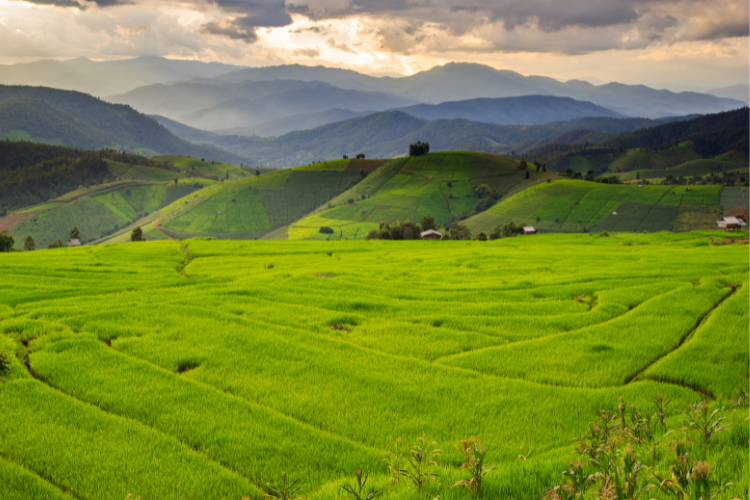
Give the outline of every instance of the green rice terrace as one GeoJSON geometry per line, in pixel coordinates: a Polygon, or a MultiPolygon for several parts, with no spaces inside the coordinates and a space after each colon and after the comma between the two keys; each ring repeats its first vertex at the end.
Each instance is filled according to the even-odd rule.
{"type": "Polygon", "coordinates": [[[69,230],[78,226],[84,243],[116,243],[128,241],[132,230],[141,226],[145,240],[155,240],[212,237],[219,239],[363,240],[382,223],[417,222],[430,216],[443,231],[460,221],[474,234],[489,233],[510,223],[533,226],[540,232],[579,233],[605,231],[653,232],[658,231],[679,232],[712,229],[723,216],[745,216],[748,202],[747,187],[714,185],[667,185],[608,184],[570,179],[503,156],[466,152],[451,152],[383,160],[340,160],[323,162],[282,170],[234,167],[230,165],[177,156],[151,158],[144,165],[105,160],[111,178],[103,184],[78,189],[54,199],[12,211],[8,217],[0,218],[0,230],[9,230],[20,250],[27,235],[31,235],[40,248],[59,239],[65,242],[69,230]]]}
{"type": "MultiPolygon", "coordinates": [[[[125,500],[233,500],[269,498],[342,499],[416,499],[709,499],[748,498],[748,285],[747,233],[704,232],[549,234],[487,241],[220,241],[205,238],[92,246],[0,254],[0,376],[0,485],[3,500],[125,500]]],[[[414,181],[421,185],[421,201],[441,201],[433,194],[452,194],[463,203],[475,164],[450,157],[451,175],[418,163],[384,180],[369,176],[374,200],[414,181]]],[[[264,207],[266,192],[312,170],[302,169],[235,181],[239,189],[210,196],[222,202],[205,208],[206,217],[232,203],[264,207]]],[[[681,205],[688,194],[635,189],[638,196],[620,202],[670,208],[681,205]],[[680,204],[659,204],[663,197],[681,198],[680,204]]],[[[189,211],[163,225],[201,230],[189,211]]],[[[336,171],[341,194],[361,172],[342,169],[336,171]]],[[[567,185],[541,182],[535,194],[567,185]]],[[[593,193],[573,184],[579,200],[593,193]]],[[[713,202],[718,193],[690,193],[713,202]]],[[[273,221],[256,221],[258,231],[273,221]]]]}

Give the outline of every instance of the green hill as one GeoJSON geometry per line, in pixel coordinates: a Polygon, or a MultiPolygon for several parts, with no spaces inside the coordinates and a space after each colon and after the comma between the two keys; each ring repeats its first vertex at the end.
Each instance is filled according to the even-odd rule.
{"type": "Polygon", "coordinates": [[[479,199],[474,188],[485,183],[499,197],[539,181],[544,175],[534,173],[531,179],[526,180],[527,171],[519,169],[520,163],[503,157],[470,152],[434,153],[423,156],[391,160],[351,189],[335,198],[311,216],[293,224],[288,231],[289,239],[363,239],[382,222],[410,221],[419,223],[423,217],[434,217],[437,224],[443,225],[452,214],[452,219],[466,218],[476,209],[479,199]],[[334,234],[320,233],[322,227],[333,228],[334,234]]]}
{"type": "Polygon", "coordinates": [[[368,172],[380,165],[380,161],[339,160],[283,170],[215,185],[205,188],[189,198],[181,200],[163,209],[158,223],[161,230],[175,238],[187,238],[197,236],[211,236],[223,239],[254,239],[294,222],[353,186],[365,177],[368,172]]]}
{"type": "MultiPolygon", "coordinates": [[[[749,151],[748,138],[748,107],[737,110],[667,123],[637,131],[622,133],[602,139],[589,141],[592,137],[583,133],[578,137],[571,135],[564,135],[551,139],[549,143],[534,148],[522,154],[526,159],[546,164],[549,169],[561,172],[567,169],[583,173],[593,169],[596,175],[649,170],[657,171],[652,174],[641,172],[641,176],[652,178],[665,177],[661,171],[671,169],[695,160],[708,160],[717,159],[723,163],[726,171],[747,167],[749,151]]],[[[702,169],[697,175],[708,173],[702,169]]],[[[689,171],[695,164],[686,166],[689,171]]]]}
{"type": "Polygon", "coordinates": [[[175,154],[188,155],[236,164],[250,164],[251,160],[211,146],[191,143],[177,137],[153,119],[136,111],[129,106],[111,104],[83,93],[42,87],[0,86],[0,139],[23,139],[87,149],[111,148],[142,154],[175,154]]]}
{"type": "Polygon", "coordinates": [[[721,217],[720,193],[722,186],[658,186],[614,185],[563,179],[536,185],[501,201],[485,212],[468,219],[466,223],[473,233],[483,232],[488,233],[495,227],[511,223],[532,226],[541,232],[572,232],[625,231],[630,232],[677,231],[690,229],[715,228],[715,221],[721,217]]]}

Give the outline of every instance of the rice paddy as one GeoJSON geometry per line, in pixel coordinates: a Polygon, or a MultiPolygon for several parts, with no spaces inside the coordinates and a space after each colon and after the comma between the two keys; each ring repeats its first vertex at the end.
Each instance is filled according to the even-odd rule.
{"type": "MultiPolygon", "coordinates": [[[[0,349],[10,356],[11,368],[0,388],[0,479],[4,499],[120,500],[131,494],[149,500],[236,500],[259,497],[285,473],[304,484],[305,499],[342,499],[358,468],[372,475],[370,484],[391,500],[421,498],[388,471],[398,453],[407,453],[423,433],[443,450],[431,470],[440,476],[424,485],[423,498],[475,499],[470,489],[450,487],[464,476],[458,442],[479,435],[495,470],[483,480],[484,498],[540,499],[548,487],[558,484],[571,455],[571,443],[604,408],[617,412],[618,398],[651,412],[659,393],[673,400],[665,425],[681,434],[682,417],[676,410],[705,399],[725,406],[728,427],[699,456],[713,465],[716,482],[733,482],[717,499],[745,498],[748,490],[748,411],[734,409],[729,400],[748,379],[748,271],[746,234],[694,233],[539,235],[486,242],[224,241],[201,239],[124,244],[5,254],[0,255],[0,349]]],[[[649,467],[665,475],[671,463],[667,444],[649,467]]],[[[643,498],[672,498],[656,488],[643,498]]]]}
{"type": "MultiPolygon", "coordinates": [[[[501,201],[487,211],[468,220],[467,224],[473,232],[483,231],[488,233],[497,225],[502,226],[510,222],[534,226],[540,231],[559,232],[572,232],[621,231],[638,232],[671,231],[675,229],[675,222],[684,206],[689,211],[700,210],[704,207],[719,207],[722,186],[658,186],[614,185],[563,179],[557,179],[552,182],[540,184],[515,194],[501,201]]],[[[715,219],[706,226],[692,226],[691,229],[707,229],[715,227],[715,219]]]]}

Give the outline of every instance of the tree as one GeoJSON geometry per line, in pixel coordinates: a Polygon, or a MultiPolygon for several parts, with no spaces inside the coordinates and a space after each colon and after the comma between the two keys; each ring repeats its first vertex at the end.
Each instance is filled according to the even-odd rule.
{"type": "Polygon", "coordinates": [[[229,170],[227,170],[226,173],[225,177],[227,181],[228,179],[229,181],[229,170]]]}
{"type": "Polygon", "coordinates": [[[527,179],[531,178],[530,177],[530,173],[527,169],[525,177],[527,179]]]}
{"type": "Polygon", "coordinates": [[[348,159],[348,155],[343,155],[343,160],[347,160],[348,159]]]}
{"type": "Polygon", "coordinates": [[[546,172],[546,163],[543,163],[542,166],[542,172],[546,172]]]}
{"type": "Polygon", "coordinates": [[[420,156],[429,153],[430,148],[429,143],[425,142],[417,141],[418,142],[414,144],[410,144],[409,151],[409,156],[420,156]]]}
{"type": "Polygon", "coordinates": [[[417,240],[421,239],[421,231],[419,226],[412,222],[406,220],[401,226],[401,235],[402,239],[407,240],[417,240]]]}
{"type": "Polygon", "coordinates": [[[640,180],[640,174],[641,173],[637,172],[636,179],[639,180],[640,180]]]}
{"type": "Polygon", "coordinates": [[[451,228],[448,234],[448,238],[451,240],[471,240],[471,233],[468,227],[457,222],[451,228]]]}
{"type": "Polygon", "coordinates": [[[61,248],[65,245],[64,244],[62,240],[58,238],[56,241],[52,242],[49,243],[47,248],[50,249],[61,248]]]}
{"type": "Polygon", "coordinates": [[[178,180],[176,177],[174,180],[174,185],[178,185],[178,180]]]}
{"type": "Polygon", "coordinates": [[[434,217],[428,216],[424,216],[420,224],[422,231],[435,230],[437,230],[437,225],[436,225],[434,217]]]}
{"type": "Polygon", "coordinates": [[[473,238],[475,239],[473,240],[480,241],[487,241],[488,239],[487,235],[483,232],[481,232],[473,238]]]}
{"type": "Polygon", "coordinates": [[[256,176],[260,176],[260,174],[261,174],[259,169],[256,168],[255,176],[256,174],[256,176]]]}
{"type": "Polygon", "coordinates": [[[480,199],[482,198],[489,197],[494,198],[494,193],[490,186],[486,184],[482,184],[475,188],[475,191],[477,195],[480,199]]]}
{"type": "Polygon", "coordinates": [[[77,227],[74,227],[70,232],[70,240],[77,239],[81,240],[80,239],[80,233],[77,227]]]}
{"type": "Polygon", "coordinates": [[[137,227],[132,231],[131,236],[131,241],[135,242],[144,241],[142,228],[141,227],[137,227]]]}
{"type": "Polygon", "coordinates": [[[28,235],[24,243],[24,250],[27,251],[31,251],[35,250],[35,241],[31,235],[28,235]]]}
{"type": "Polygon", "coordinates": [[[13,248],[15,241],[13,237],[6,231],[2,231],[0,234],[0,252],[11,252],[13,248]]]}
{"type": "Polygon", "coordinates": [[[496,240],[501,238],[502,236],[501,229],[499,226],[495,226],[495,227],[490,234],[489,237],[490,240],[496,240]]]}

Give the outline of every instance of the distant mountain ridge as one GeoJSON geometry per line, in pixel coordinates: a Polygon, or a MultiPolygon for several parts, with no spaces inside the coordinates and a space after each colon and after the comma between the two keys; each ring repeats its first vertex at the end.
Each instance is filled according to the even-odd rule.
{"type": "Polygon", "coordinates": [[[217,77],[221,81],[229,82],[258,81],[279,79],[292,80],[318,80],[343,88],[355,88],[363,90],[384,92],[430,104],[479,98],[517,97],[527,95],[551,95],[591,102],[627,116],[637,116],[650,118],[698,113],[702,114],[734,109],[743,105],[741,101],[692,92],[675,93],[665,90],[657,90],[641,85],[633,86],[613,83],[597,86],[578,80],[563,82],[548,77],[536,76],[524,76],[511,70],[496,70],[488,66],[472,63],[449,63],[405,78],[372,77],[351,71],[331,68],[293,65],[258,68],[246,68],[217,77]]]}
{"type": "Polygon", "coordinates": [[[565,121],[587,117],[602,117],[623,118],[620,114],[600,106],[587,102],[577,101],[571,98],[550,96],[535,95],[529,96],[502,98],[480,98],[462,101],[445,102],[437,105],[421,104],[400,109],[413,116],[430,120],[463,118],[468,120],[505,125],[538,125],[558,121],[565,121]]]}
{"type": "MultiPolygon", "coordinates": [[[[533,126],[501,125],[458,119],[427,120],[412,116],[403,111],[393,110],[364,116],[329,124],[309,130],[291,132],[282,136],[269,138],[228,135],[218,135],[206,136],[205,142],[225,149],[234,154],[252,157],[265,166],[284,168],[322,160],[338,159],[345,155],[363,153],[369,158],[391,158],[407,154],[409,145],[417,141],[428,141],[432,151],[464,150],[494,153],[508,153],[513,149],[520,150],[534,147],[538,141],[543,141],[568,132],[584,130],[598,130],[597,140],[602,140],[616,133],[636,130],[678,119],[670,118],[655,120],[634,118],[620,119],[606,117],[588,118],[533,126]]],[[[180,129],[174,129],[175,133],[180,134],[180,129]]]]}

